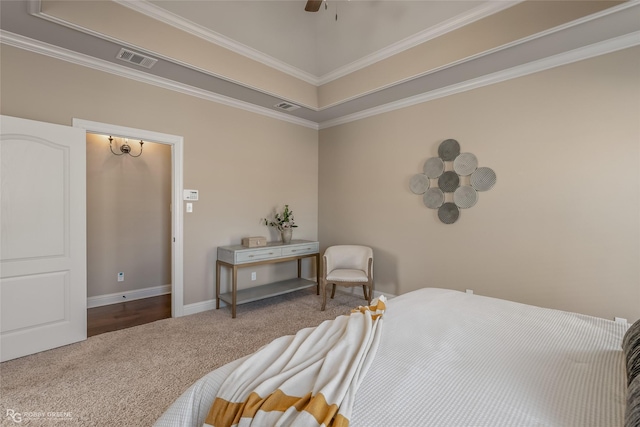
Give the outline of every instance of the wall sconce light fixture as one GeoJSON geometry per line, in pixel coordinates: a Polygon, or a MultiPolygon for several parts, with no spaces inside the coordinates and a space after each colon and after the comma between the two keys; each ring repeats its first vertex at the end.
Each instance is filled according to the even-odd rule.
{"type": "MultiPolygon", "coordinates": [[[[121,143],[119,147],[120,153],[117,153],[113,148],[113,144],[114,138],[111,136],[109,136],[110,149],[113,154],[118,156],[128,154],[132,157],[137,157],[141,156],[143,149],[143,144],[144,144],[142,140],[139,141],[140,147],[140,152],[136,155],[132,154],[131,147],[128,142],[128,138],[123,138],[124,143],[121,143]]],[[[117,147],[117,142],[116,145],[117,147]]]]}

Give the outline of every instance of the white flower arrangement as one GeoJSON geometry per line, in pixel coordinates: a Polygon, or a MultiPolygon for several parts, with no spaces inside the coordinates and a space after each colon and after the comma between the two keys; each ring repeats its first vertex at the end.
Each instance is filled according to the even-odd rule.
{"type": "Polygon", "coordinates": [[[297,226],[295,223],[294,218],[293,211],[289,209],[289,205],[285,205],[283,213],[274,212],[273,220],[266,219],[266,218],[262,220],[265,225],[277,228],[279,231],[283,231],[287,229],[296,228],[297,226]]]}

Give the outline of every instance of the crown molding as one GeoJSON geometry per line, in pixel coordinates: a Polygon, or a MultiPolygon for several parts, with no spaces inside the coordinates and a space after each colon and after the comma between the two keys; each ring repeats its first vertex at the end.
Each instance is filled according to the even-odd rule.
{"type": "MultiPolygon", "coordinates": [[[[323,129],[343,124],[466,91],[500,82],[600,55],[635,46],[640,44],[640,30],[632,33],[521,65],[439,89],[434,90],[389,103],[318,123],[250,103],[214,93],[171,80],[155,76],[103,60],[95,58],[2,30],[0,30],[0,43],[31,51],[76,64],[128,78],[203,99],[314,129],[323,129]]],[[[590,21],[603,16],[640,5],[640,0],[633,0],[611,8],[598,14],[575,21],[559,28],[549,30],[549,33],[590,21]]],[[[31,0],[31,4],[40,4],[39,0],[31,0]]]]}
{"type": "Polygon", "coordinates": [[[441,71],[494,53],[528,43],[529,42],[546,37],[552,34],[556,33],[591,22],[615,13],[638,6],[640,4],[640,0],[629,0],[624,3],[575,20],[511,42],[458,60],[430,70],[401,79],[390,82],[385,85],[358,94],[338,101],[318,109],[320,111],[328,109],[336,106],[371,94],[397,85],[441,71]]]}
{"type": "Polygon", "coordinates": [[[317,130],[329,128],[441,98],[455,94],[501,82],[601,55],[640,45],[640,31],[636,32],[553,56],[474,79],[365,110],[320,123],[320,124],[274,111],[245,102],[218,95],[189,86],[134,70],[28,38],[0,29],[0,43],[105,72],[214,102],[317,130]]]}
{"type": "Polygon", "coordinates": [[[483,87],[561,66],[609,53],[640,45],[640,30],[629,34],[559,54],[501,71],[432,91],[400,100],[320,123],[319,127],[321,130],[404,108],[467,91],[483,87]]]}
{"type": "Polygon", "coordinates": [[[516,5],[525,0],[514,0],[481,5],[465,13],[445,21],[380,50],[324,75],[318,78],[318,85],[322,85],[345,76],[349,74],[362,69],[414,47],[472,23],[486,17],[516,5]]]}
{"type": "MultiPolygon", "coordinates": [[[[318,80],[314,77],[317,84],[328,82],[384,59],[485,17],[499,12],[522,2],[523,0],[507,1],[484,4],[466,13],[446,21],[439,25],[417,34],[339,70],[318,80]]],[[[495,48],[460,60],[453,63],[396,81],[388,84],[320,108],[291,101],[312,111],[322,111],[371,94],[442,70],[486,55],[540,38],[631,7],[637,6],[640,0],[631,0],[600,12],[495,48]]],[[[110,0],[118,4],[170,25],[213,43],[221,44],[226,48],[234,50],[243,46],[225,37],[184,19],[145,0],[110,0]]],[[[95,36],[122,45],[131,45],[122,41],[46,14],[41,11],[41,0],[27,0],[28,10],[30,14],[95,36]]],[[[152,55],[232,83],[287,101],[281,96],[211,72],[146,49],[141,49],[152,55]]],[[[248,48],[254,53],[247,51],[237,53],[248,56],[255,54],[265,55],[248,48]]],[[[273,62],[265,64],[269,66],[274,66],[273,62]]],[[[136,45],[131,47],[140,49],[136,45]]]]}
{"type": "Polygon", "coordinates": [[[317,130],[319,125],[314,122],[293,116],[232,98],[220,95],[187,85],[139,71],[98,59],[13,33],[0,29],[0,43],[25,50],[111,74],[145,83],[191,96],[232,107],[317,130]]]}
{"type": "Polygon", "coordinates": [[[292,66],[202,26],[185,19],[145,0],[111,0],[123,6],[198,37],[213,43],[316,86],[325,84],[366,67],[430,40],[518,4],[524,0],[503,1],[481,5],[467,12],[455,17],[364,57],[345,66],[319,77],[292,66]]]}
{"type": "MultiPolygon", "coordinates": [[[[93,30],[76,24],[46,13],[42,12],[41,7],[42,0],[27,0],[27,7],[28,13],[38,18],[52,22],[96,37],[123,46],[146,53],[154,57],[171,62],[232,83],[272,96],[281,100],[288,101],[309,109],[317,110],[317,107],[288,99],[279,94],[273,93],[228,77],[177,59],[165,55],[159,52],[142,47],[131,43],[93,30]]],[[[112,0],[117,3],[121,0],[112,0]]]]}
{"type": "Polygon", "coordinates": [[[215,44],[241,55],[311,84],[318,86],[318,77],[312,74],[299,69],[250,47],[229,38],[219,33],[185,19],[145,0],[112,0],[112,1],[137,12],[174,27],[180,30],[215,44]]]}

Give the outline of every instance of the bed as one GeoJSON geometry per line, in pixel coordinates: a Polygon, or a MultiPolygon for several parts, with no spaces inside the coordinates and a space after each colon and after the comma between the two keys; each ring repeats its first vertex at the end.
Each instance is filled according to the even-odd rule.
{"type": "MultiPolygon", "coordinates": [[[[494,427],[498,426],[617,427],[640,427],[640,321],[630,327],[626,324],[574,313],[548,309],[444,289],[425,288],[388,300],[382,316],[371,324],[380,326],[367,339],[374,341],[352,390],[354,398],[349,403],[347,426],[393,426],[494,427]]],[[[200,379],[175,401],[156,423],[157,427],[176,426],[202,426],[218,396],[242,367],[251,366],[264,356],[254,354],[227,364],[200,379]]],[[[304,333],[317,333],[315,327],[304,333]]]]}

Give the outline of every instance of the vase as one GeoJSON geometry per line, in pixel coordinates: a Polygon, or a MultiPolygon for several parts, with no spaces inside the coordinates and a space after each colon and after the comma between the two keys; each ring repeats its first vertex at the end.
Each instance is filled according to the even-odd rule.
{"type": "Polygon", "coordinates": [[[292,231],[294,231],[290,228],[289,228],[281,231],[281,235],[283,244],[288,244],[291,242],[292,236],[292,231]]]}

